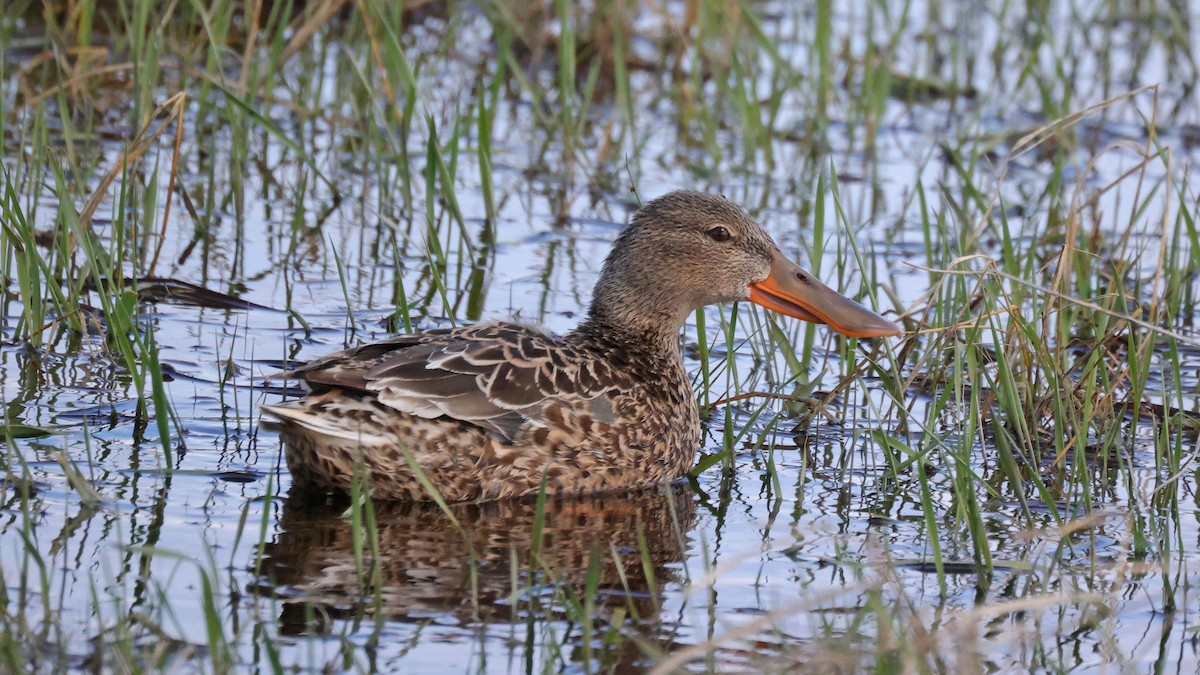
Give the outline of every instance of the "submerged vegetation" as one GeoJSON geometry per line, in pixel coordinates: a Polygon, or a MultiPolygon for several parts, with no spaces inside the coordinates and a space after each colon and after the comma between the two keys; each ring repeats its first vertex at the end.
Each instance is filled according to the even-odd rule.
{"type": "Polygon", "coordinates": [[[773,3],[748,0],[483,2],[7,0],[0,22],[0,300],[0,399],[5,415],[0,473],[0,668],[8,671],[349,670],[780,669],[974,672],[1011,669],[1191,670],[1200,662],[1200,495],[1200,255],[1193,167],[1200,141],[1194,18],[1170,2],[967,2],[773,3]],[[578,320],[608,244],[640,201],[682,187],[720,192],[744,206],[806,268],[909,329],[902,340],[854,341],[741,304],[698,311],[683,340],[709,433],[690,481],[655,492],[590,500],[415,506],[372,502],[366,484],[342,501],[292,491],[275,433],[259,427],[259,405],[279,398],[260,378],[280,365],[395,332],[514,316],[561,332],[578,320]]]}

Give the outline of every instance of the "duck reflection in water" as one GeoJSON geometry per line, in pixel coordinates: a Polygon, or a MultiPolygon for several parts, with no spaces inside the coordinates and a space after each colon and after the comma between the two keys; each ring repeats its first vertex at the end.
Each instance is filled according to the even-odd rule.
{"type": "Polygon", "coordinates": [[[380,547],[375,558],[364,535],[362,575],[355,557],[354,519],[348,516],[349,499],[294,488],[285,499],[277,538],[264,546],[260,579],[248,589],[253,593],[275,597],[281,601],[280,632],[286,634],[326,633],[334,621],[383,614],[387,620],[407,623],[447,617],[464,622],[526,622],[530,614],[552,620],[564,619],[559,590],[583,598],[593,558],[598,562],[597,620],[622,607],[628,616],[640,617],[643,630],[658,616],[662,586],[679,581],[675,564],[682,561],[696,517],[694,495],[687,485],[667,485],[659,488],[614,495],[546,499],[540,542],[536,542],[538,507],[535,498],[448,506],[458,526],[434,503],[372,502],[380,547]]]}

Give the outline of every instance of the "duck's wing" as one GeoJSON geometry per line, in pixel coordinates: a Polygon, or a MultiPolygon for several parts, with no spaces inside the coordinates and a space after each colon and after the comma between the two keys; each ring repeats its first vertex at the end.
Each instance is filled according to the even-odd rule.
{"type": "Polygon", "coordinates": [[[583,414],[593,421],[611,425],[616,418],[612,398],[633,384],[601,359],[588,358],[561,341],[529,327],[501,322],[467,328],[405,335],[331,355],[289,372],[288,377],[301,378],[317,391],[331,387],[373,393],[382,404],[399,411],[424,418],[450,418],[478,426],[510,444],[523,432],[583,414]]]}

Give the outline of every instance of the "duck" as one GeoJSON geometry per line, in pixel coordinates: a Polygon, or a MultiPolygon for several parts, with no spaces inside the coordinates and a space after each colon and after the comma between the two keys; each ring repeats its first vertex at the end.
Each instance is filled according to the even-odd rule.
{"type": "Polygon", "coordinates": [[[680,333],[687,318],[703,305],[747,300],[780,314],[818,324],[851,338],[900,336],[903,328],[824,284],[785,255],[759,223],[725,197],[696,191],[674,191],[645,203],[617,237],[602,267],[585,320],[562,338],[527,324],[499,321],[399,335],[325,356],[275,376],[302,382],[304,396],[262,408],[276,420],[293,484],[334,492],[349,492],[357,479],[378,500],[480,502],[545,494],[569,496],[645,488],[683,477],[692,466],[702,437],[697,400],[683,359],[680,333]]]}

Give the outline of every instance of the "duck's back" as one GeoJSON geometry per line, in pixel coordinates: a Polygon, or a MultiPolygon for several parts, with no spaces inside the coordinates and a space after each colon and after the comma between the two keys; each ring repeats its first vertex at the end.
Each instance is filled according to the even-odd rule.
{"type": "Polygon", "coordinates": [[[492,499],[538,492],[544,475],[550,493],[584,493],[646,484],[681,475],[690,466],[699,437],[693,398],[680,366],[660,368],[639,363],[637,355],[618,354],[554,337],[533,328],[511,323],[490,324],[405,335],[337,353],[307,364],[286,375],[306,382],[311,392],[299,400],[264,408],[281,420],[288,464],[295,481],[333,489],[348,490],[355,474],[368,476],[375,495],[396,499],[430,499],[420,472],[446,500],[492,499]]]}

